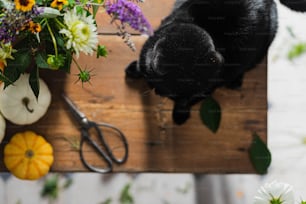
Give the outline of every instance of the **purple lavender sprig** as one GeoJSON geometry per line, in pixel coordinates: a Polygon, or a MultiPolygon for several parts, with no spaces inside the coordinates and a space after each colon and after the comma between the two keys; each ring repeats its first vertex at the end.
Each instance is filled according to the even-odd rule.
{"type": "Polygon", "coordinates": [[[124,0],[114,0],[116,1],[107,0],[105,4],[106,9],[107,13],[113,17],[113,18],[118,19],[123,23],[127,23],[128,24],[134,29],[141,32],[142,33],[150,35],[153,35],[153,30],[151,26],[147,20],[144,16],[141,10],[138,5],[134,4],[132,1],[124,0]]]}

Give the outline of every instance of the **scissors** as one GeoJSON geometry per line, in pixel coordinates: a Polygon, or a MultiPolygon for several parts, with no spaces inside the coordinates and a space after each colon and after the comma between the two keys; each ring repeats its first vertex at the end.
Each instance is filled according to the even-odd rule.
{"type": "Polygon", "coordinates": [[[97,123],[93,121],[88,120],[84,113],[82,113],[72,101],[64,94],[62,94],[63,99],[67,104],[71,113],[81,126],[80,130],[81,134],[80,149],[80,157],[82,162],[89,170],[100,173],[107,173],[112,171],[113,166],[113,162],[119,164],[123,163],[127,160],[128,154],[128,144],[125,135],[116,127],[110,124],[106,123],[97,123]],[[105,139],[102,130],[98,127],[103,127],[111,129],[117,133],[123,145],[124,149],[124,154],[122,158],[117,158],[113,153],[110,147],[107,143],[105,139]],[[99,155],[103,158],[107,165],[105,168],[96,167],[90,164],[85,160],[82,147],[85,142],[92,146],[99,155]],[[90,130],[93,129],[97,134],[100,141],[104,147],[103,150],[91,137],[90,130]]]}

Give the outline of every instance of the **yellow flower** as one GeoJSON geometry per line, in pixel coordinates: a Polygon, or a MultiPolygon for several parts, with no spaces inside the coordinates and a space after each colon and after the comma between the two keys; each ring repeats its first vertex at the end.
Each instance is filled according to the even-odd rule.
{"type": "Polygon", "coordinates": [[[30,21],[29,24],[29,30],[33,33],[39,33],[41,30],[41,25],[39,23],[35,23],[32,21],[30,21]]]}
{"type": "Polygon", "coordinates": [[[56,8],[58,8],[60,11],[62,9],[63,5],[67,5],[68,4],[68,0],[55,0],[51,3],[51,7],[56,8]]]}
{"type": "Polygon", "coordinates": [[[24,12],[30,11],[35,4],[35,0],[14,0],[16,10],[20,10],[24,12]]]}

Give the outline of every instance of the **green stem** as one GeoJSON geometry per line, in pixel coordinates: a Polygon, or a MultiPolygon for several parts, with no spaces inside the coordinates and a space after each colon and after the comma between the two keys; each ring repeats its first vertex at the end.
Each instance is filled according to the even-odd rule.
{"type": "Polygon", "coordinates": [[[58,25],[62,28],[65,28],[66,26],[56,18],[54,19],[58,25]]]}
{"type": "Polygon", "coordinates": [[[82,70],[80,66],[76,60],[75,61],[74,57],[72,57],[73,62],[75,63],[79,71],[82,72],[82,70]]]}
{"type": "Polygon", "coordinates": [[[103,7],[104,6],[104,2],[100,3],[88,2],[86,4],[95,6],[99,6],[103,7]]]}
{"type": "Polygon", "coordinates": [[[42,27],[46,25],[45,24],[47,21],[46,17],[45,19],[44,17],[40,22],[40,24],[42,27]]]}
{"type": "Polygon", "coordinates": [[[25,97],[22,99],[22,103],[26,108],[26,109],[29,113],[33,113],[34,111],[34,109],[30,109],[29,104],[30,101],[29,98],[25,97]]]}
{"type": "Polygon", "coordinates": [[[46,19],[46,24],[49,32],[52,39],[53,44],[54,46],[55,54],[56,58],[58,56],[58,52],[56,40],[51,28],[47,20],[46,19]]]}

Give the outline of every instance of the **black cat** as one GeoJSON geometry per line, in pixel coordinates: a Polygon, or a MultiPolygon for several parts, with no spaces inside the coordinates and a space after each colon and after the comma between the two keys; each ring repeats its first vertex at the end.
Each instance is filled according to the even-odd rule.
{"type": "MultiPolygon", "coordinates": [[[[191,106],[209,96],[217,87],[224,86],[231,88],[237,88],[241,86],[244,73],[254,67],[264,58],[277,30],[277,13],[276,6],[273,0],[188,0],[178,7],[166,18],[162,22],[160,26],[150,38],[144,44],[138,61],[131,63],[126,70],[127,77],[143,77],[158,95],[168,97],[174,101],[173,119],[176,124],[182,124],[189,118],[191,106]]],[[[306,5],[306,1],[294,0],[282,0],[281,2],[294,9],[305,10],[306,5]]]]}
{"type": "Polygon", "coordinates": [[[306,10],[306,0],[280,0],[281,3],[294,10],[297,11],[305,12],[306,10]]]}

